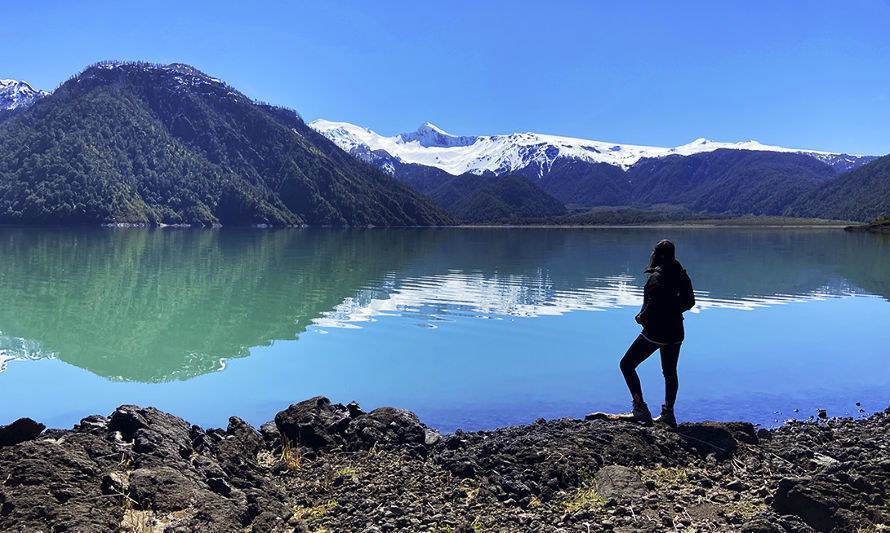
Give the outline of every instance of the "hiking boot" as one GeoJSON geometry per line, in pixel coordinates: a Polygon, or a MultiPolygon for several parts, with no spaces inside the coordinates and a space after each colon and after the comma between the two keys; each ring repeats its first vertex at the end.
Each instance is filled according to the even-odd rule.
{"type": "Polygon", "coordinates": [[[672,428],[677,428],[677,422],[675,417],[673,408],[662,405],[661,412],[659,416],[654,419],[654,422],[666,425],[672,428]]]}
{"type": "Polygon", "coordinates": [[[633,408],[631,412],[618,415],[616,418],[620,420],[640,423],[646,426],[652,426],[653,421],[650,410],[645,402],[639,402],[633,401],[633,408]]]}

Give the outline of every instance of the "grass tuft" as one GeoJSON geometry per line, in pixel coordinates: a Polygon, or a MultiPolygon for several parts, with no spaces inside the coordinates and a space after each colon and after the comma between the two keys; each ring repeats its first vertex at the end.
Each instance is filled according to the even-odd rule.
{"type": "Polygon", "coordinates": [[[293,445],[291,441],[286,436],[282,435],[281,437],[282,443],[282,460],[288,470],[293,471],[299,470],[302,462],[302,453],[299,444],[295,447],[293,445]]]}
{"type": "Polygon", "coordinates": [[[566,510],[572,512],[582,510],[589,510],[599,508],[605,506],[605,501],[596,491],[592,486],[587,488],[580,488],[570,493],[563,502],[566,510]]]}

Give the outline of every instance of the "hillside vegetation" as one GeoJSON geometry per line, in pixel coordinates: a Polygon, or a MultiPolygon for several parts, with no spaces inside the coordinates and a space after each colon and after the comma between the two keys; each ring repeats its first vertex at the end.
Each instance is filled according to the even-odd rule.
{"type": "Polygon", "coordinates": [[[546,193],[529,179],[518,175],[494,176],[479,176],[471,174],[464,174],[448,181],[431,191],[430,196],[436,203],[450,212],[462,222],[490,222],[532,217],[550,217],[564,215],[567,209],[560,201],[546,193]]]}
{"type": "Polygon", "coordinates": [[[786,214],[799,217],[818,216],[848,219],[863,222],[870,221],[882,215],[890,213],[890,155],[880,158],[825,183],[801,196],[788,207],[786,214]]]}
{"type": "Polygon", "coordinates": [[[148,223],[314,225],[431,225],[451,223],[452,219],[428,199],[369,165],[348,156],[326,139],[309,129],[295,113],[258,105],[229,86],[186,65],[157,66],[140,63],[97,64],[64,83],[54,93],[0,124],[0,223],[148,223]]]}

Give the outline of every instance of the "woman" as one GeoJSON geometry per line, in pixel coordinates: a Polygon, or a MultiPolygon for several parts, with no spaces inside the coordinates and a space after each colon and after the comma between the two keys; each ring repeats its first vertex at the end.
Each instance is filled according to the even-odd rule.
{"type": "Polygon", "coordinates": [[[606,418],[632,421],[650,425],[653,421],[648,407],[643,399],[640,381],[635,368],[659,348],[665,382],[665,402],[656,421],[673,427],[677,425],[673,409],[678,388],[677,365],[681,343],[684,339],[683,317],[682,313],[692,308],[695,302],[691,281],[685,271],[675,257],[675,247],[671,241],[664,239],[656,244],[646,271],[648,279],[644,289],[644,299],[641,311],[634,319],[643,326],[643,330],[627,351],[619,364],[633,399],[633,410],[629,413],[618,415],[605,415],[598,413],[588,415],[588,419],[606,418]]]}

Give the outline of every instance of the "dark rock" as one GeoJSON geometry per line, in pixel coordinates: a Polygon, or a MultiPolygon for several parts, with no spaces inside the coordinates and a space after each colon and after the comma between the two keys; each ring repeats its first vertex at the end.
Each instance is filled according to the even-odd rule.
{"type": "Polygon", "coordinates": [[[192,466],[198,474],[200,478],[208,479],[213,478],[226,477],[226,474],[218,462],[207,456],[203,455],[197,455],[192,461],[192,466]]]}
{"type": "Polygon", "coordinates": [[[383,407],[374,410],[366,415],[355,419],[349,424],[348,434],[357,438],[363,446],[370,447],[376,444],[391,445],[420,444],[424,445],[426,436],[425,428],[419,421],[418,417],[413,413],[407,410],[390,407],[383,407]]]}
{"type": "Polygon", "coordinates": [[[726,489],[738,492],[742,492],[747,490],[748,486],[743,482],[739,480],[734,480],[727,484],[726,485],[726,489]]]}
{"type": "Polygon", "coordinates": [[[142,508],[166,512],[181,510],[189,506],[190,500],[196,493],[196,484],[178,470],[170,467],[163,466],[155,468],[141,468],[131,472],[129,481],[130,495],[142,508]]]}
{"type": "Polygon", "coordinates": [[[190,429],[189,436],[191,443],[193,449],[198,452],[202,452],[210,448],[215,441],[199,426],[193,424],[190,429]]]}
{"type": "Polygon", "coordinates": [[[283,437],[287,439],[295,446],[304,446],[315,450],[342,445],[345,441],[343,435],[351,420],[348,409],[341,404],[331,404],[330,400],[322,396],[320,396],[289,406],[286,410],[279,412],[275,417],[276,426],[283,437]]]}
{"type": "Polygon", "coordinates": [[[226,479],[222,477],[216,477],[207,479],[207,484],[210,489],[215,492],[224,496],[228,496],[232,491],[232,487],[226,479]]]}
{"type": "Polygon", "coordinates": [[[29,418],[21,418],[8,425],[0,426],[0,447],[5,446],[10,446],[34,439],[45,429],[44,425],[29,418]]]}
{"type": "Polygon", "coordinates": [[[778,521],[775,516],[755,515],[745,521],[740,529],[741,533],[785,533],[785,530],[778,521]]]}
{"type": "Polygon", "coordinates": [[[474,477],[476,474],[479,468],[477,464],[469,458],[463,456],[455,457],[440,457],[439,462],[448,470],[457,477],[464,478],[474,477]]]}
{"type": "Polygon", "coordinates": [[[838,510],[838,495],[836,487],[826,486],[811,479],[794,479],[786,478],[781,480],[775,494],[773,507],[779,514],[789,514],[798,516],[807,524],[818,531],[830,531],[841,526],[836,515],[838,510]]]}
{"type": "Polygon", "coordinates": [[[260,433],[267,447],[272,448],[280,448],[281,442],[281,434],[277,426],[273,420],[260,425],[260,433]]]}
{"type": "MultiPolygon", "coordinates": [[[[733,435],[733,428],[724,423],[706,421],[694,424],[684,423],[677,428],[676,433],[684,438],[703,455],[713,454],[717,459],[726,459],[732,456],[737,449],[738,445],[733,435]]],[[[751,426],[751,433],[753,436],[753,426],[751,426]]]]}
{"type": "Polygon", "coordinates": [[[83,432],[104,433],[107,429],[108,420],[104,416],[98,415],[91,415],[80,420],[80,423],[74,426],[73,430],[79,432],[83,432]]]}
{"type": "Polygon", "coordinates": [[[119,433],[123,441],[132,441],[133,451],[139,454],[139,466],[159,465],[186,459],[192,454],[191,426],[181,418],[168,414],[151,407],[145,408],[129,405],[124,405],[115,410],[109,418],[107,431],[119,433]]]}
{"type": "Polygon", "coordinates": [[[254,486],[258,483],[259,478],[266,474],[257,464],[258,453],[264,448],[264,441],[252,426],[237,417],[231,417],[225,436],[221,441],[213,444],[212,448],[220,466],[239,488],[254,486]]]}
{"type": "Polygon", "coordinates": [[[676,431],[605,421],[590,423],[562,418],[488,431],[462,431],[440,437],[407,411],[387,408],[365,413],[316,398],[302,410],[313,434],[324,434],[338,444],[295,448],[302,454],[300,464],[289,469],[274,454],[282,439],[278,423],[265,425],[260,432],[234,416],[226,429],[203,429],[156,410],[124,405],[110,417],[104,430],[102,417],[88,417],[72,430],[47,430],[39,438],[0,448],[0,531],[112,531],[130,528],[121,522],[123,509],[128,520],[158,520],[152,526],[172,533],[196,531],[311,531],[363,531],[373,524],[385,531],[432,530],[586,531],[586,524],[603,531],[653,531],[702,526],[717,531],[808,533],[815,529],[840,531],[875,530],[890,520],[886,494],[890,494],[890,412],[863,419],[832,418],[829,422],[797,422],[758,432],[745,423],[684,424],[676,431]],[[566,511],[565,498],[590,489],[590,475],[595,472],[596,489],[606,504],[566,511]],[[685,480],[655,478],[643,485],[639,472],[661,473],[684,472],[685,480]],[[752,504],[758,509],[752,516],[741,511],[752,504]]]}
{"type": "Polygon", "coordinates": [[[237,440],[240,444],[244,454],[253,457],[264,447],[264,441],[260,434],[249,424],[238,417],[234,416],[229,418],[229,424],[226,431],[226,440],[237,440]]]}
{"type": "MultiPolygon", "coordinates": [[[[250,529],[251,533],[262,533],[278,531],[284,531],[284,521],[282,517],[271,511],[263,511],[252,520],[250,529]]],[[[297,529],[296,531],[301,531],[297,529]]]]}
{"type": "Polygon", "coordinates": [[[638,472],[634,469],[618,465],[609,465],[602,468],[596,473],[596,490],[598,495],[605,499],[613,498],[623,498],[627,499],[638,498],[646,495],[647,491],[646,487],[643,483],[638,472]]]}
{"type": "Polygon", "coordinates": [[[346,405],[348,410],[351,418],[356,418],[362,416],[366,414],[360,407],[358,403],[353,401],[346,405]]]}

